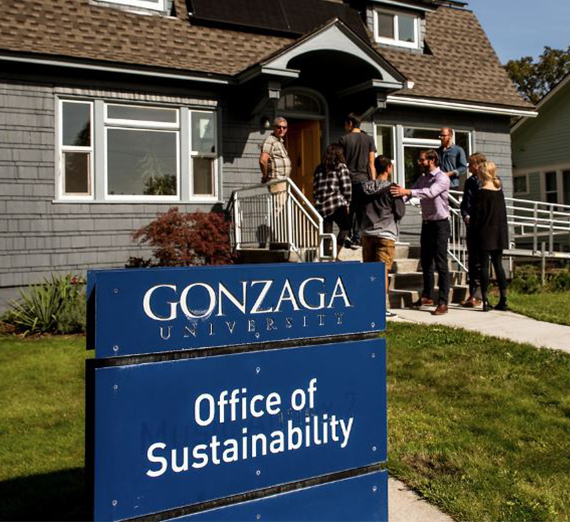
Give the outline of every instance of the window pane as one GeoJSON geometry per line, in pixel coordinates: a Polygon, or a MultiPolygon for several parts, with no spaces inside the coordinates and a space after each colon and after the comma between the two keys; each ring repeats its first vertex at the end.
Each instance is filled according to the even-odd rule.
{"type": "Polygon", "coordinates": [[[556,172],[546,172],[545,175],[545,180],[546,190],[547,192],[552,191],[557,191],[556,172]]]}
{"type": "Polygon", "coordinates": [[[107,160],[108,174],[108,194],[113,195],[156,195],[160,196],[177,195],[177,132],[163,132],[117,129],[109,129],[107,135],[108,143],[107,160]]]}
{"type": "Polygon", "coordinates": [[[78,103],[62,102],[62,144],[68,146],[83,146],[88,147],[91,145],[90,128],[90,103],[78,103]]]}
{"type": "Polygon", "coordinates": [[[194,195],[214,195],[214,160],[210,158],[193,158],[193,191],[194,195]]]}
{"type": "Polygon", "coordinates": [[[64,158],[64,174],[63,179],[64,183],[63,194],[75,194],[90,195],[90,190],[89,175],[90,167],[89,169],[90,153],[65,152],[63,156],[64,158]]]}
{"type": "Polygon", "coordinates": [[[150,121],[164,123],[177,123],[177,110],[173,109],[144,107],[140,107],[123,105],[107,105],[107,117],[110,119],[116,119],[142,121],[150,121]]]}
{"type": "Polygon", "coordinates": [[[420,169],[417,161],[419,157],[420,153],[423,149],[419,147],[404,147],[405,185],[408,189],[422,173],[420,169]]]}
{"type": "Polygon", "coordinates": [[[394,16],[384,13],[378,13],[378,35],[382,37],[394,39],[394,16]]]}
{"type": "Polygon", "coordinates": [[[215,153],[215,128],[214,113],[208,113],[192,112],[192,151],[202,153],[215,153]]]}
{"type": "Polygon", "coordinates": [[[465,152],[468,157],[471,153],[470,146],[469,134],[470,133],[466,132],[457,131],[456,133],[455,131],[455,141],[456,145],[460,146],[465,152]]]}
{"type": "Polygon", "coordinates": [[[563,200],[565,205],[570,205],[570,170],[565,170],[567,171],[563,171],[563,189],[564,193],[563,195],[564,199],[563,200]]]}
{"type": "Polygon", "coordinates": [[[382,126],[377,126],[377,150],[379,155],[384,155],[389,157],[393,160],[393,148],[392,131],[392,127],[382,126]]]}
{"type": "Polygon", "coordinates": [[[527,182],[526,184],[527,179],[526,176],[516,176],[518,177],[514,177],[514,192],[517,193],[526,193],[527,191],[527,182]]]}
{"type": "Polygon", "coordinates": [[[415,17],[406,15],[399,14],[398,17],[398,22],[399,40],[409,42],[415,42],[415,17]]]}
{"type": "Polygon", "coordinates": [[[422,129],[405,127],[404,130],[404,138],[427,139],[439,140],[440,129],[422,129]]]}
{"type": "Polygon", "coordinates": [[[558,199],[557,194],[556,192],[546,193],[546,201],[549,203],[554,203],[554,204],[558,203],[558,199]]]}

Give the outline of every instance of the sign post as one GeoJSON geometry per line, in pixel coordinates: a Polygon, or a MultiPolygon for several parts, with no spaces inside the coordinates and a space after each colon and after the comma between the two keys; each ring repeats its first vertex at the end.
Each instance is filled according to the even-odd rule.
{"type": "Polygon", "coordinates": [[[386,345],[377,333],[385,327],[384,265],[345,263],[99,271],[89,273],[90,332],[88,344],[97,351],[88,368],[88,435],[96,521],[147,518],[155,520],[250,520],[253,512],[264,520],[387,520],[387,477],[380,464],[387,459],[386,402],[386,345]]]}

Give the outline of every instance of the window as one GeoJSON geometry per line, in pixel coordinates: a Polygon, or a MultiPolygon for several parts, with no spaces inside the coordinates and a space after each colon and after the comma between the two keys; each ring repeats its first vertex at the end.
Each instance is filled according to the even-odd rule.
{"type": "Polygon", "coordinates": [[[219,192],[218,183],[217,117],[213,110],[191,110],[186,107],[178,107],[123,104],[117,102],[62,100],[60,104],[60,199],[85,199],[109,201],[151,201],[155,202],[190,201],[217,201],[219,192]],[[93,143],[92,134],[102,137],[97,143],[93,143]]]}
{"type": "Polygon", "coordinates": [[[61,163],[60,192],[63,198],[67,197],[92,198],[92,164],[93,160],[92,135],[92,102],[81,102],[67,101],[62,104],[60,115],[60,131],[61,163]]]}
{"type": "MultiPolygon", "coordinates": [[[[440,129],[435,129],[408,127],[404,127],[402,143],[403,147],[403,161],[404,179],[399,182],[403,182],[405,187],[410,187],[421,174],[417,161],[422,150],[431,149],[437,149],[441,144],[439,139],[440,129]]],[[[471,133],[467,131],[454,130],[454,140],[457,145],[462,147],[468,157],[471,153],[471,133]]]]}
{"type": "Polygon", "coordinates": [[[565,170],[562,172],[563,184],[563,204],[566,205],[570,205],[570,170],[565,170]]]}
{"type": "Polygon", "coordinates": [[[419,48],[419,16],[400,12],[391,12],[377,9],[374,13],[374,22],[375,40],[379,43],[383,43],[400,46],[414,48],[419,48]]]}
{"type": "Polygon", "coordinates": [[[394,126],[376,125],[376,146],[378,155],[384,155],[390,157],[394,163],[395,158],[394,137],[394,126]]]}
{"type": "Polygon", "coordinates": [[[515,176],[513,179],[513,190],[515,195],[524,195],[529,193],[528,182],[528,178],[526,174],[521,176],[515,176]]]}
{"type": "Polygon", "coordinates": [[[557,171],[544,172],[545,200],[550,203],[558,203],[557,176],[557,171]]]}
{"type": "Polygon", "coordinates": [[[153,10],[160,11],[165,11],[165,0],[101,0],[105,2],[120,4],[127,6],[136,7],[153,10]]]}

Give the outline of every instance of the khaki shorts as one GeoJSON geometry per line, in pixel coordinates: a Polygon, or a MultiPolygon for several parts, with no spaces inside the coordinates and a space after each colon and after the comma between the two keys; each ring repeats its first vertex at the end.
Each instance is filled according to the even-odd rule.
{"type": "Polygon", "coordinates": [[[381,262],[385,263],[387,272],[391,270],[395,254],[395,241],[379,237],[363,234],[362,238],[363,250],[363,262],[381,262]]]}

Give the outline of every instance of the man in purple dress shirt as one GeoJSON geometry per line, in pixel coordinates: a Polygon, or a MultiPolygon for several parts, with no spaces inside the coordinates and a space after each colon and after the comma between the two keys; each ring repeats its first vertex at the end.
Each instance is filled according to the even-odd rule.
{"type": "Polygon", "coordinates": [[[448,195],[449,197],[450,179],[439,167],[439,158],[435,149],[420,152],[418,163],[424,173],[409,190],[396,185],[391,188],[391,195],[409,198],[417,196],[420,200],[422,217],[421,242],[421,263],[423,275],[423,289],[421,297],[413,306],[417,307],[434,305],[433,295],[434,291],[434,275],[433,264],[434,260],[439,277],[438,282],[439,288],[438,305],[432,313],[436,315],[442,315],[448,312],[448,300],[450,285],[447,255],[447,249],[450,232],[448,195]]]}

